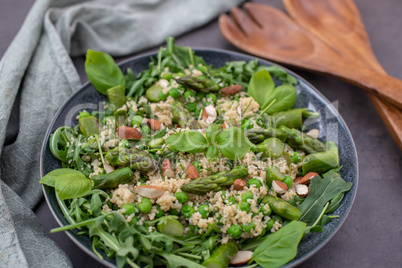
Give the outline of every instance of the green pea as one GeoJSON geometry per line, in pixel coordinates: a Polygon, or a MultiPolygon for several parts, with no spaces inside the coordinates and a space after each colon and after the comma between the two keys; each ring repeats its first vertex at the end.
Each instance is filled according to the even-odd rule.
{"type": "Polygon", "coordinates": [[[197,103],[195,102],[191,102],[193,103],[187,103],[187,105],[186,105],[188,110],[191,112],[194,112],[195,111],[197,107],[197,103]]]}
{"type": "Polygon", "coordinates": [[[237,205],[237,209],[241,210],[242,211],[246,211],[248,213],[250,212],[251,208],[250,204],[245,202],[242,202],[237,205]]]}
{"type": "Polygon", "coordinates": [[[210,100],[214,103],[216,103],[217,99],[217,96],[215,94],[211,93],[207,95],[207,100],[210,99],[212,99],[210,100]]]}
{"type": "Polygon", "coordinates": [[[249,191],[245,193],[242,195],[242,200],[243,202],[247,202],[248,199],[253,199],[253,193],[252,195],[251,191],[249,191]]]}
{"type": "Polygon", "coordinates": [[[181,214],[186,218],[187,218],[187,219],[191,217],[194,212],[195,214],[195,210],[192,206],[188,205],[184,205],[181,210],[181,214]]]}
{"type": "Polygon", "coordinates": [[[228,234],[234,239],[239,239],[241,237],[242,231],[242,230],[241,226],[234,224],[236,225],[232,225],[228,230],[228,234]]]}
{"type": "Polygon", "coordinates": [[[163,79],[170,80],[172,79],[172,74],[170,73],[164,73],[162,77],[163,79]]]}
{"type": "Polygon", "coordinates": [[[262,202],[263,198],[264,197],[260,197],[257,199],[257,203],[258,205],[262,202]]]}
{"type": "Polygon", "coordinates": [[[233,204],[232,205],[236,203],[236,198],[232,196],[231,197],[230,196],[228,200],[229,204],[233,204]]]}
{"type": "Polygon", "coordinates": [[[259,211],[265,216],[269,216],[272,212],[271,208],[268,206],[267,205],[268,209],[267,211],[265,208],[266,205],[264,205],[260,207],[259,211]]]}
{"type": "Polygon", "coordinates": [[[180,214],[180,212],[176,209],[170,209],[169,212],[169,214],[177,216],[181,215],[180,214]]]}
{"type": "Polygon", "coordinates": [[[248,183],[248,187],[251,187],[251,185],[255,185],[255,188],[260,188],[262,185],[261,181],[259,179],[253,178],[251,179],[249,179],[248,183]]]}
{"type": "Polygon", "coordinates": [[[134,127],[138,127],[142,124],[143,118],[142,116],[137,115],[135,116],[131,119],[131,125],[134,127]]]}
{"type": "Polygon", "coordinates": [[[289,176],[285,176],[285,179],[282,181],[288,186],[286,187],[291,188],[293,184],[293,179],[289,176]]]}
{"type": "Polygon", "coordinates": [[[266,229],[269,233],[272,228],[275,222],[275,220],[271,218],[267,223],[267,225],[265,229],[266,229]]]}
{"type": "Polygon", "coordinates": [[[256,227],[256,224],[253,222],[251,222],[246,225],[243,224],[242,227],[245,232],[249,233],[252,231],[250,230],[256,227]]]}
{"type": "Polygon", "coordinates": [[[201,205],[198,209],[198,211],[201,215],[203,219],[204,219],[208,218],[209,212],[209,206],[207,205],[201,205]]]}
{"type": "Polygon", "coordinates": [[[253,128],[253,124],[252,121],[248,120],[250,119],[245,119],[241,125],[241,129],[245,130],[253,128]]]}
{"type": "Polygon", "coordinates": [[[260,235],[260,236],[264,236],[266,234],[267,230],[265,229],[263,229],[260,235]]]}
{"type": "Polygon", "coordinates": [[[188,196],[185,192],[177,192],[173,195],[177,198],[178,202],[182,204],[188,201],[189,197],[188,196]]]}
{"type": "Polygon", "coordinates": [[[150,212],[152,208],[152,204],[149,198],[142,198],[141,202],[138,204],[138,208],[141,213],[148,213],[150,212]]]}
{"type": "Polygon", "coordinates": [[[201,172],[201,163],[198,161],[194,161],[193,163],[192,161],[193,166],[197,169],[198,172],[201,172]]]}
{"type": "Polygon", "coordinates": [[[172,88],[169,90],[169,94],[172,98],[177,99],[181,97],[181,95],[177,88],[172,88]]]}
{"type": "Polygon", "coordinates": [[[161,93],[160,91],[158,95],[159,99],[159,100],[163,101],[166,100],[169,94],[162,93],[164,92],[162,90],[161,93]]]}
{"type": "Polygon", "coordinates": [[[155,218],[159,218],[163,216],[164,216],[164,211],[159,207],[161,206],[157,205],[156,208],[157,211],[155,215],[155,218]]]}
{"type": "Polygon", "coordinates": [[[81,111],[83,112],[79,112],[79,118],[83,118],[91,116],[91,114],[90,113],[86,111],[81,111]]]}
{"type": "Polygon", "coordinates": [[[300,162],[301,158],[299,153],[298,152],[294,152],[292,157],[291,158],[292,162],[296,164],[296,163],[300,162]]]}
{"type": "Polygon", "coordinates": [[[132,214],[136,212],[136,210],[137,210],[135,205],[130,203],[127,203],[122,206],[122,209],[124,209],[124,213],[123,214],[127,216],[132,214]]]}
{"type": "Polygon", "coordinates": [[[141,133],[144,134],[149,134],[151,131],[150,127],[146,124],[143,124],[141,128],[141,133]]]}
{"type": "Polygon", "coordinates": [[[205,93],[201,92],[197,92],[197,94],[196,94],[199,99],[201,100],[207,95],[205,93]]]}
{"type": "Polygon", "coordinates": [[[185,90],[184,97],[188,102],[190,97],[195,97],[196,95],[193,91],[189,90],[187,90],[186,92],[185,90]]]}
{"type": "Polygon", "coordinates": [[[120,140],[119,145],[119,147],[130,148],[130,143],[126,140],[120,140]]]}

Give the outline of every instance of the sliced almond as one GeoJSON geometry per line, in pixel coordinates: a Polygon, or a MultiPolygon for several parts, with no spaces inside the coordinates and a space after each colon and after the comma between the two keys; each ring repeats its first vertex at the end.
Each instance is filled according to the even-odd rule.
{"type": "Polygon", "coordinates": [[[260,170],[259,173],[259,177],[263,179],[264,183],[266,180],[266,171],[264,170],[260,170]]]}
{"type": "Polygon", "coordinates": [[[157,186],[149,185],[141,185],[134,188],[133,191],[134,192],[140,195],[140,196],[152,199],[154,199],[158,198],[164,194],[165,190],[162,188],[157,186]]]}
{"type": "Polygon", "coordinates": [[[241,265],[247,263],[251,258],[253,254],[253,252],[251,251],[238,251],[231,260],[230,263],[232,265],[241,265]]]}
{"type": "Polygon", "coordinates": [[[171,177],[169,178],[175,177],[175,172],[174,174],[173,168],[169,160],[168,159],[164,159],[162,165],[162,175],[164,176],[171,177]]]}
{"type": "Polygon", "coordinates": [[[229,127],[227,123],[225,122],[223,122],[222,127],[223,130],[227,129],[229,127]]]}
{"type": "Polygon", "coordinates": [[[115,170],[114,167],[108,164],[104,163],[103,166],[103,167],[105,170],[107,174],[113,172],[115,170]]]}
{"type": "Polygon", "coordinates": [[[122,127],[118,127],[116,131],[120,139],[133,140],[139,140],[143,137],[142,136],[141,132],[136,129],[132,127],[124,126],[120,126],[122,127]]]}
{"type": "Polygon", "coordinates": [[[314,172],[310,172],[308,173],[300,180],[300,184],[303,184],[308,186],[310,183],[311,179],[316,178],[314,177],[318,176],[318,174],[314,172]]]}
{"type": "Polygon", "coordinates": [[[203,120],[204,120],[208,123],[212,123],[216,120],[217,114],[217,112],[214,106],[212,104],[207,106],[206,106],[203,111],[203,116],[202,114],[203,120]]]}
{"type": "Polygon", "coordinates": [[[147,122],[150,128],[155,131],[159,129],[161,125],[161,124],[158,120],[152,119],[148,119],[148,121],[147,122]]]}
{"type": "Polygon", "coordinates": [[[243,87],[241,86],[243,85],[234,85],[226,87],[221,90],[221,94],[226,95],[232,95],[237,93],[241,91],[243,87]]]}
{"type": "Polygon", "coordinates": [[[300,184],[296,185],[296,193],[300,196],[304,198],[307,197],[308,193],[309,193],[309,189],[308,186],[307,186],[303,184],[300,184]]]}
{"type": "Polygon", "coordinates": [[[284,194],[287,190],[287,186],[284,182],[276,180],[275,179],[272,183],[272,189],[275,193],[280,194],[284,194]]]}
{"type": "Polygon", "coordinates": [[[309,136],[314,138],[317,139],[319,135],[319,130],[317,129],[312,129],[305,134],[309,135],[309,136]]]}
{"type": "Polygon", "coordinates": [[[294,179],[293,184],[295,184],[295,185],[300,183],[300,181],[304,178],[302,177],[298,177],[294,179]]]}
{"type": "Polygon", "coordinates": [[[247,184],[244,180],[240,179],[236,179],[234,182],[233,187],[234,185],[234,190],[237,190],[238,191],[243,189],[247,184]]]}
{"type": "Polygon", "coordinates": [[[195,166],[190,163],[187,166],[186,170],[188,178],[195,179],[200,177],[198,170],[195,167],[195,166]]]}
{"type": "Polygon", "coordinates": [[[205,108],[204,107],[202,115],[202,118],[205,122],[208,118],[208,115],[205,108]]]}

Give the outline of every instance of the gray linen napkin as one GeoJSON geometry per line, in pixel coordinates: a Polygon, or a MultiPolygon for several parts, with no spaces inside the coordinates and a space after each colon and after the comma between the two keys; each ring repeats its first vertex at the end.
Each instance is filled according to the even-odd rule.
{"type": "Polygon", "coordinates": [[[80,88],[80,80],[70,57],[84,55],[87,49],[101,50],[116,56],[126,55],[162,43],[169,35],[176,36],[204,24],[235,5],[239,4],[243,0],[120,0],[88,1],[66,0],[36,0],[22,27],[0,62],[0,144],[4,144],[0,149],[0,267],[71,267],[70,262],[63,252],[45,235],[39,223],[31,209],[35,206],[42,197],[39,181],[39,156],[41,144],[48,125],[57,110],[75,90],[80,88]]]}

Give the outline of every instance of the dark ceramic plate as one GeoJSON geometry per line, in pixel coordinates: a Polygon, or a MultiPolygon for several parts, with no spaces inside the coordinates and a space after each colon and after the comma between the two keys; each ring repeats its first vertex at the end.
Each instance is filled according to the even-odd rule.
{"type": "MultiPolygon", "coordinates": [[[[309,129],[316,128],[320,130],[320,140],[325,141],[335,141],[339,147],[340,159],[342,167],[341,175],[348,182],[353,182],[353,187],[346,194],[340,206],[335,212],[339,217],[326,225],[323,233],[312,233],[303,238],[298,248],[298,255],[284,267],[291,267],[301,263],[314,254],[328,242],[339,229],[346,218],[352,206],[356,194],[358,178],[358,163],[355,145],[347,126],[337,111],[321,93],[305,80],[291,71],[286,70],[299,81],[296,86],[298,95],[295,107],[306,107],[321,114],[320,118],[305,123],[309,129]]],[[[40,168],[42,176],[53,170],[61,167],[61,163],[53,157],[48,146],[50,134],[59,127],[65,125],[72,126],[77,124],[76,117],[79,111],[85,109],[91,111],[99,108],[99,103],[107,99],[99,93],[88,82],[81,89],[74,93],[60,109],[55,116],[47,131],[42,148],[40,168]]],[[[217,67],[224,66],[226,62],[243,60],[248,61],[254,58],[243,54],[220,50],[200,49],[195,51],[197,55],[202,56],[207,64],[211,64],[217,67]]],[[[99,259],[91,250],[91,242],[88,237],[77,235],[77,230],[67,231],[68,236],[81,248],[91,256],[106,266],[115,267],[115,261],[104,256],[104,260],[99,259]]],[[[54,188],[43,185],[44,196],[54,216],[60,225],[67,225],[68,223],[58,205],[55,197],[54,188]]],[[[120,66],[124,73],[127,68],[132,68],[135,74],[147,68],[150,61],[150,56],[155,56],[155,54],[142,55],[121,63],[120,66]]],[[[260,59],[260,64],[268,66],[276,64],[260,59]]]]}

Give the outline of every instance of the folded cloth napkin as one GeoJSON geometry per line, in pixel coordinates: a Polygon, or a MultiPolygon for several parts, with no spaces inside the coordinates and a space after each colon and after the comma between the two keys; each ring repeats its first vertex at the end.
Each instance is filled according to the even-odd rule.
{"type": "Polygon", "coordinates": [[[70,57],[84,55],[87,49],[101,50],[116,56],[125,55],[149,47],[163,43],[166,37],[178,35],[202,25],[233,6],[238,4],[243,0],[168,0],[115,0],[93,1],[61,0],[36,0],[22,27],[0,62],[0,145],[0,179],[0,267],[71,267],[70,261],[45,234],[31,209],[42,199],[39,172],[40,148],[46,129],[55,113],[71,94],[80,87],[80,79],[70,57]]]}

